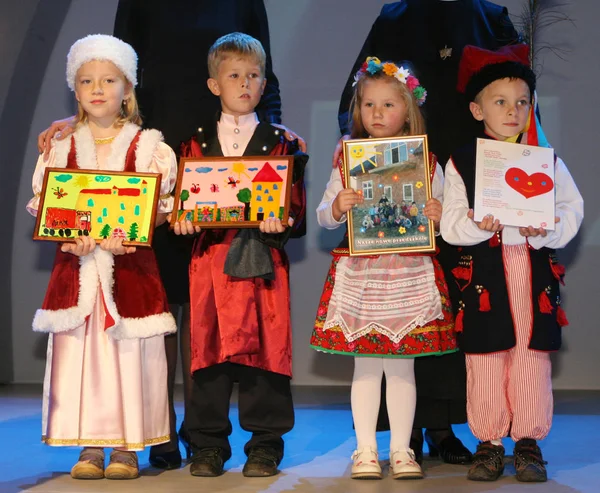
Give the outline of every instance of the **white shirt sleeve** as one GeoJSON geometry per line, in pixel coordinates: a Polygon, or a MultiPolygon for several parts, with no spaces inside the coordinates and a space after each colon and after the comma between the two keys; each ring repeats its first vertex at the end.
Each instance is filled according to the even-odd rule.
{"type": "Polygon", "coordinates": [[[333,203],[340,191],[344,189],[339,169],[337,167],[332,170],[329,182],[328,182],[322,199],[316,211],[317,213],[317,219],[320,226],[332,230],[337,228],[346,222],[346,214],[342,215],[340,221],[336,221],[332,213],[332,207],[333,203]]]}
{"type": "Polygon", "coordinates": [[[155,150],[152,160],[149,167],[149,171],[155,173],[160,173],[162,176],[160,188],[160,192],[157,212],[162,213],[167,213],[173,211],[174,202],[174,198],[171,193],[176,184],[177,174],[177,163],[175,154],[171,148],[163,142],[160,142],[155,150]]]}
{"type": "Polygon", "coordinates": [[[38,158],[32,180],[32,189],[34,196],[29,201],[26,206],[27,211],[33,216],[37,216],[42,188],[43,186],[44,176],[46,168],[55,166],[56,156],[55,146],[53,139],[51,148],[47,160],[44,160],[44,155],[40,154],[38,158]]]}
{"type": "Polygon", "coordinates": [[[469,207],[466,189],[462,178],[456,169],[451,158],[446,165],[444,182],[443,205],[443,210],[440,225],[440,231],[445,241],[452,245],[465,246],[472,246],[488,240],[495,234],[479,228],[473,220],[467,217],[469,207]]]}
{"type": "Polygon", "coordinates": [[[442,168],[436,160],[435,167],[436,167],[432,182],[432,197],[443,203],[444,185],[444,174],[442,168]]]}
{"type": "Polygon", "coordinates": [[[555,211],[555,215],[559,218],[559,222],[555,224],[555,231],[548,231],[546,237],[539,236],[535,237],[529,237],[529,243],[533,248],[538,249],[543,247],[554,248],[563,248],[577,233],[581,225],[584,214],[584,206],[583,199],[574,181],[562,159],[558,158],[555,167],[555,198],[556,202],[555,211]]]}

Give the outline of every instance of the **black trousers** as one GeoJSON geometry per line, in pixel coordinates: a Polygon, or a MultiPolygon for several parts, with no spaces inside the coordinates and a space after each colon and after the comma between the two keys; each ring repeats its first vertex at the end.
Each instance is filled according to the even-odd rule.
{"type": "Polygon", "coordinates": [[[230,363],[223,363],[196,371],[193,375],[193,384],[188,411],[185,418],[185,427],[193,452],[203,448],[220,447],[223,451],[223,459],[228,460],[231,456],[231,447],[228,438],[232,431],[232,427],[229,417],[230,402],[234,381],[239,383],[239,394],[238,404],[240,425],[244,430],[252,433],[252,437],[245,445],[244,450],[247,456],[251,448],[259,446],[273,448],[280,462],[283,456],[284,446],[282,436],[294,427],[294,412],[290,384],[290,378],[284,375],[252,367],[230,363]]]}

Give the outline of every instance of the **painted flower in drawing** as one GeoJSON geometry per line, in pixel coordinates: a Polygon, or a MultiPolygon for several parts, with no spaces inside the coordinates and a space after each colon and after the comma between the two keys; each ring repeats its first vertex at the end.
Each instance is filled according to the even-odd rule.
{"type": "Polygon", "coordinates": [[[415,184],[415,185],[417,189],[419,189],[423,187],[424,186],[423,182],[419,181],[415,184]]]}

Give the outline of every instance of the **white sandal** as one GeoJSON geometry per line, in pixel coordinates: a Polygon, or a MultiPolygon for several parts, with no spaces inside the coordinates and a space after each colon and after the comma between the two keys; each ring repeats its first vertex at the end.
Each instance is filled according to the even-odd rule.
{"type": "Polygon", "coordinates": [[[416,461],[414,452],[410,449],[406,450],[396,450],[391,453],[390,464],[392,475],[394,479],[422,479],[424,476],[421,468],[416,461]]]}
{"type": "Polygon", "coordinates": [[[369,447],[366,447],[359,450],[355,450],[351,457],[353,460],[351,479],[382,479],[382,472],[380,464],[379,464],[377,451],[369,447]]]}

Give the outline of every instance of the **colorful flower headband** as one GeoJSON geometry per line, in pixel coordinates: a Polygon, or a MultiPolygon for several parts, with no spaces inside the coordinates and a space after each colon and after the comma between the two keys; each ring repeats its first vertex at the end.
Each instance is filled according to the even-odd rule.
{"type": "Polygon", "coordinates": [[[382,63],[377,57],[368,57],[356,74],[354,78],[353,88],[366,73],[374,75],[382,71],[388,76],[392,76],[402,83],[406,85],[413,94],[419,107],[425,102],[427,96],[427,92],[423,86],[421,86],[419,81],[415,76],[411,75],[409,70],[402,66],[398,67],[395,63],[387,62],[382,63]]]}

